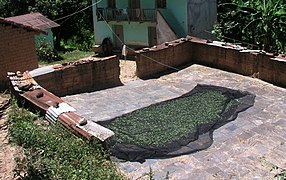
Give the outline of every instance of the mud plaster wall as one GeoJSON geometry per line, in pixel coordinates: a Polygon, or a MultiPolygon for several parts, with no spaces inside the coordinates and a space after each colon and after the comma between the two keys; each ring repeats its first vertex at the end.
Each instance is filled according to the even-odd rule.
{"type": "Polygon", "coordinates": [[[62,96],[67,95],[93,91],[115,86],[121,85],[119,77],[120,72],[119,63],[119,59],[116,55],[111,57],[98,60],[79,61],[70,65],[59,67],[56,68],[54,72],[49,73],[35,77],[34,78],[41,86],[58,96],[62,96]]]}
{"type": "Polygon", "coordinates": [[[28,31],[24,29],[15,27],[8,25],[0,24],[0,89],[4,89],[8,88],[8,83],[7,72],[9,71],[13,72],[30,70],[34,69],[38,67],[38,59],[36,54],[36,50],[34,38],[34,31],[28,31]]]}
{"type": "Polygon", "coordinates": [[[137,77],[143,78],[168,70],[169,68],[153,61],[146,57],[147,56],[160,62],[167,65],[177,67],[184,64],[191,63],[195,63],[217,68],[228,71],[248,76],[256,75],[256,77],[268,82],[285,87],[286,87],[286,75],[285,71],[286,67],[286,59],[281,57],[278,58],[268,53],[263,53],[243,52],[239,49],[221,44],[207,43],[207,41],[202,39],[193,38],[185,42],[176,43],[172,42],[175,46],[170,46],[160,45],[156,48],[150,49],[150,52],[137,51],[137,57],[136,61],[137,65],[137,77]]]}

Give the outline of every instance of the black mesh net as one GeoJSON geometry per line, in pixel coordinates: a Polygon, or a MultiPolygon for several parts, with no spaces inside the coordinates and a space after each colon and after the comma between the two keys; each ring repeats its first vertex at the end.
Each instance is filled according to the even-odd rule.
{"type": "Polygon", "coordinates": [[[254,105],[255,96],[249,93],[215,86],[203,85],[197,85],[194,89],[178,98],[154,104],[127,114],[109,121],[101,122],[101,124],[115,132],[115,136],[108,140],[107,142],[113,155],[121,159],[132,161],[143,161],[148,158],[164,158],[191,153],[200,150],[208,148],[213,143],[212,134],[215,129],[235,119],[239,113],[254,105]]]}

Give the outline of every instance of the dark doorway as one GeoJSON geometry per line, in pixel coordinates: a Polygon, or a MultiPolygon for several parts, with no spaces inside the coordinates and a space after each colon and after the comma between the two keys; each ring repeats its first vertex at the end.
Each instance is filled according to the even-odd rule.
{"type": "Polygon", "coordinates": [[[148,35],[149,45],[150,47],[156,45],[157,45],[157,38],[156,27],[148,27],[148,35]]]}
{"type": "Polygon", "coordinates": [[[140,7],[140,0],[129,0],[129,8],[132,9],[139,9],[140,7]]]}
{"type": "Polygon", "coordinates": [[[114,45],[115,49],[121,49],[121,45],[122,46],[124,41],[124,37],[123,26],[121,25],[115,25],[113,26],[114,30],[114,31],[116,35],[114,35],[114,45]]]}
{"type": "Polygon", "coordinates": [[[115,0],[108,0],[108,8],[116,8],[116,4],[115,0]]]}

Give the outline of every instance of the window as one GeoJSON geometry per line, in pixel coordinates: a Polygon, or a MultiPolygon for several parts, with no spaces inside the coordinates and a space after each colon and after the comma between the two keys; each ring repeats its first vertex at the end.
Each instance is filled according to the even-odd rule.
{"type": "Polygon", "coordinates": [[[166,0],[157,0],[157,8],[166,8],[166,0]]]}

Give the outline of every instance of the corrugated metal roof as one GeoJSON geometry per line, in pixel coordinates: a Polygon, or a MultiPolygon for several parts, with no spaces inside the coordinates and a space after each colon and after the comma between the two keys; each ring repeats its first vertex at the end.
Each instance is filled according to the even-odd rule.
{"type": "Polygon", "coordinates": [[[40,29],[47,32],[47,30],[52,28],[60,26],[60,25],[42,15],[41,13],[29,13],[31,14],[26,14],[18,16],[16,16],[5,18],[5,20],[12,22],[13,22],[27,26],[38,29],[40,29]]]}

